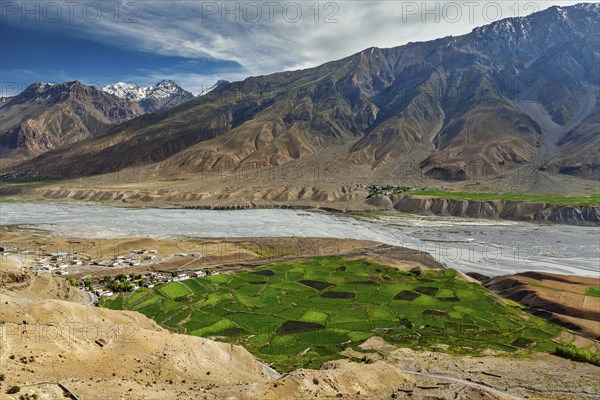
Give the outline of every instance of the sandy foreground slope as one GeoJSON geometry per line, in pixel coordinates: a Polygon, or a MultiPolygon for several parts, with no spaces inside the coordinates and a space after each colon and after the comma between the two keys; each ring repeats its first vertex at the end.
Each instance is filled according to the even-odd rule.
{"type": "Polygon", "coordinates": [[[363,344],[365,362],[335,361],[327,363],[319,370],[297,370],[280,377],[265,368],[245,348],[197,337],[170,333],[139,313],[104,309],[87,306],[87,296],[60,278],[23,275],[2,265],[0,269],[0,369],[5,379],[1,383],[0,399],[37,394],[43,399],[62,399],[68,390],[81,399],[279,399],[334,398],[370,399],[413,398],[501,399],[520,398],[593,399],[600,393],[600,384],[597,379],[600,368],[544,355],[536,355],[528,360],[491,356],[481,357],[458,357],[432,352],[420,353],[395,348],[375,337],[363,344]],[[21,386],[21,391],[15,395],[4,394],[13,385],[21,386]]]}

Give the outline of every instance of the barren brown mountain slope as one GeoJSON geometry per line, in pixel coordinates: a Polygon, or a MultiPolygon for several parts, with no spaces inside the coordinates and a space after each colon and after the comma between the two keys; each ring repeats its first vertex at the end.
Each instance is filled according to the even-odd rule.
{"type": "Polygon", "coordinates": [[[296,169],[300,160],[326,153],[326,160],[343,164],[348,171],[355,166],[373,176],[383,171],[389,176],[408,162],[421,174],[430,178],[464,182],[482,177],[499,176],[527,165],[536,171],[547,168],[550,174],[575,175],[589,179],[597,176],[598,166],[595,159],[583,159],[596,138],[586,133],[598,107],[598,14],[600,10],[597,4],[581,4],[570,7],[553,7],[528,17],[504,19],[474,30],[469,34],[386,49],[370,48],[354,55],[313,68],[256,77],[222,85],[216,90],[173,109],[142,117],[117,127],[101,137],[53,151],[18,167],[22,170],[32,170],[55,176],[87,176],[153,164],[157,175],[263,168],[288,164],[296,169]],[[564,137],[536,121],[530,109],[518,106],[524,101],[533,103],[565,132],[564,137]]]}
{"type": "Polygon", "coordinates": [[[20,94],[11,98],[0,106],[0,144],[5,164],[8,158],[31,157],[52,149],[105,133],[111,125],[118,124],[141,115],[143,111],[140,106],[127,100],[116,97],[95,88],[76,81],[54,85],[46,83],[32,84],[20,94]]]}
{"type": "Polygon", "coordinates": [[[8,164],[39,155],[44,152],[61,146],[104,134],[113,126],[127,121],[144,114],[172,108],[194,98],[193,94],[186,91],[170,80],[164,80],[152,87],[142,89],[136,86],[141,91],[145,90],[143,99],[133,96],[127,96],[128,92],[123,92],[121,84],[111,85],[112,90],[105,88],[101,89],[76,81],[56,84],[44,83],[34,83],[15,96],[3,98],[0,104],[0,152],[3,158],[3,164],[8,164]]]}

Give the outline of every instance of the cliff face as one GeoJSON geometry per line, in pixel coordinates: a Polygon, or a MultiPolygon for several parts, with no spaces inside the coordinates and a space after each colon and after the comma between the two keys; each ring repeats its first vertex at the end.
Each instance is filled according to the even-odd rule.
{"type": "Polygon", "coordinates": [[[401,212],[442,216],[501,219],[518,221],[547,222],[559,224],[600,226],[600,207],[584,206],[565,206],[541,203],[510,201],[486,201],[450,200],[435,198],[406,197],[392,198],[393,208],[401,212]]]}

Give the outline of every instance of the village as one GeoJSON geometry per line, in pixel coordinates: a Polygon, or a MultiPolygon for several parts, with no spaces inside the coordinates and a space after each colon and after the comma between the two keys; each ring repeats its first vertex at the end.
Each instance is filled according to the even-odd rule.
{"type": "Polygon", "coordinates": [[[164,273],[166,272],[148,272],[144,274],[121,274],[114,276],[105,276],[104,278],[93,280],[89,277],[83,279],[82,281],[72,280],[71,284],[75,286],[83,285],[87,290],[100,297],[111,297],[121,292],[133,292],[143,287],[152,288],[158,284],[164,284],[172,282],[178,282],[194,278],[204,277],[208,275],[218,275],[219,271],[214,271],[207,268],[206,269],[195,271],[164,273]]]}
{"type": "Polygon", "coordinates": [[[123,273],[121,268],[150,267],[160,262],[173,257],[195,259],[201,255],[193,253],[177,253],[167,257],[159,257],[158,250],[146,249],[136,249],[128,251],[125,255],[116,255],[109,259],[97,260],[85,255],[60,251],[58,252],[37,254],[29,250],[21,250],[17,247],[0,247],[0,253],[4,257],[19,257],[22,262],[22,271],[38,274],[54,274],[67,278],[72,286],[81,287],[97,297],[110,297],[122,292],[133,292],[143,287],[151,288],[158,284],[163,284],[212,275],[218,275],[219,272],[208,268],[186,271],[148,271],[141,273],[123,273]],[[81,277],[82,268],[88,271],[90,267],[97,269],[95,273],[91,273],[81,277]],[[120,274],[111,274],[111,270],[120,270],[120,274]]]}

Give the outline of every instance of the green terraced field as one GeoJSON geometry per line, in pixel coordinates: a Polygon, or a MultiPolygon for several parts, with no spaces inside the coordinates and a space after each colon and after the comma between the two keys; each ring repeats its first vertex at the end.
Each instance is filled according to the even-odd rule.
{"type": "Polygon", "coordinates": [[[158,288],[161,292],[170,298],[174,298],[173,299],[186,296],[191,294],[191,291],[185,286],[177,282],[171,282],[158,288]]]}
{"type": "Polygon", "coordinates": [[[398,346],[419,349],[434,349],[440,344],[449,345],[446,351],[458,354],[478,354],[489,348],[515,353],[531,350],[555,351],[556,344],[552,341],[562,330],[511,305],[506,305],[495,295],[478,284],[457,280],[455,270],[430,271],[418,277],[391,267],[362,260],[348,260],[335,257],[319,257],[307,261],[280,263],[236,273],[182,281],[136,292],[128,302],[122,297],[101,300],[103,306],[115,309],[129,309],[139,311],[171,330],[243,345],[260,359],[271,364],[280,371],[288,371],[300,367],[318,368],[324,361],[341,358],[340,352],[347,347],[355,347],[375,334],[398,346]]]}
{"type": "Polygon", "coordinates": [[[596,297],[600,297],[600,288],[594,287],[589,287],[591,288],[587,288],[585,294],[588,296],[596,297]]]}
{"type": "Polygon", "coordinates": [[[464,200],[487,201],[499,200],[514,201],[537,202],[569,206],[600,206],[600,195],[596,193],[591,194],[586,197],[573,197],[557,195],[543,194],[501,193],[456,192],[432,190],[421,190],[419,191],[412,191],[406,194],[410,195],[427,196],[452,200],[464,200]]]}

